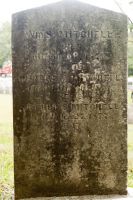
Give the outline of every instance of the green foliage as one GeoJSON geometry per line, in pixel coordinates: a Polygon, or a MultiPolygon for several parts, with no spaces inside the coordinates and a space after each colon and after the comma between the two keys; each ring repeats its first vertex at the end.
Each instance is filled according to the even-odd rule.
{"type": "Polygon", "coordinates": [[[9,22],[5,22],[0,29],[0,67],[2,67],[3,63],[6,61],[11,60],[11,26],[9,22]]]}
{"type": "Polygon", "coordinates": [[[129,76],[133,76],[133,32],[131,33],[129,33],[128,42],[128,72],[129,76]]]}
{"type": "Polygon", "coordinates": [[[133,169],[129,169],[128,172],[128,186],[133,188],[133,169]]]}

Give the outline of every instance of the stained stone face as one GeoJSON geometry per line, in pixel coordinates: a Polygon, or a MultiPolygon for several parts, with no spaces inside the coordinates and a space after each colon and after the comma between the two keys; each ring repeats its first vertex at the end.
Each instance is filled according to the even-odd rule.
{"type": "Polygon", "coordinates": [[[34,197],[77,195],[98,194],[126,194],[127,168],[127,102],[126,98],[127,60],[126,54],[127,32],[127,21],[126,16],[82,3],[78,2],[61,2],[21,12],[13,15],[13,58],[14,128],[15,191],[16,199],[34,197]]]}

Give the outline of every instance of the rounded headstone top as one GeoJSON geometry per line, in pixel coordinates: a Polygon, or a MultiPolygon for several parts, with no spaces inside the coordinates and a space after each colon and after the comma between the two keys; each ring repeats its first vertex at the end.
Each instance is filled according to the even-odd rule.
{"type": "Polygon", "coordinates": [[[81,0],[63,0],[60,2],[63,2],[65,4],[71,4],[69,5],[79,3],[85,3],[80,1],[81,0]]]}
{"type": "Polygon", "coordinates": [[[78,0],[64,0],[62,1],[71,2],[76,1],[78,0]]]}
{"type": "Polygon", "coordinates": [[[63,2],[69,3],[78,2],[78,0],[63,0],[63,2]]]}

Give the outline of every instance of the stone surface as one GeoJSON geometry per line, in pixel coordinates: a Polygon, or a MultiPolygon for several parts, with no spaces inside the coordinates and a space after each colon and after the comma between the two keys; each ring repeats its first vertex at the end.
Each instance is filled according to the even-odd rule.
{"type": "Polygon", "coordinates": [[[127,111],[126,90],[127,86],[126,81],[127,77],[126,54],[127,50],[126,46],[127,42],[127,19],[124,15],[78,2],[65,1],[42,7],[21,12],[13,15],[13,48],[13,72],[14,126],[14,131],[15,191],[16,199],[43,196],[58,196],[77,195],[100,194],[126,194],[127,170],[127,111]]]}
{"type": "Polygon", "coordinates": [[[70,196],[68,197],[69,196],[65,197],[50,197],[46,198],[48,197],[42,198],[37,198],[23,199],[20,200],[132,200],[133,198],[133,188],[128,188],[128,195],[100,195],[102,196],[95,195],[83,196],[75,197],[77,196],[73,197],[75,196],[71,197],[70,196]]]}

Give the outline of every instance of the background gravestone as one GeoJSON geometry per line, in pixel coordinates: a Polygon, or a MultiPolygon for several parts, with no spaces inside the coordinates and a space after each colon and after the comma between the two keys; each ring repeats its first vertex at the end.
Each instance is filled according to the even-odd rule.
{"type": "Polygon", "coordinates": [[[46,196],[80,195],[89,194],[126,194],[127,169],[127,102],[126,98],[127,92],[127,87],[126,83],[127,79],[127,50],[126,46],[127,42],[127,16],[78,2],[64,1],[42,7],[21,12],[13,15],[13,53],[14,119],[15,179],[15,189],[16,199],[29,197],[46,196]]]}

